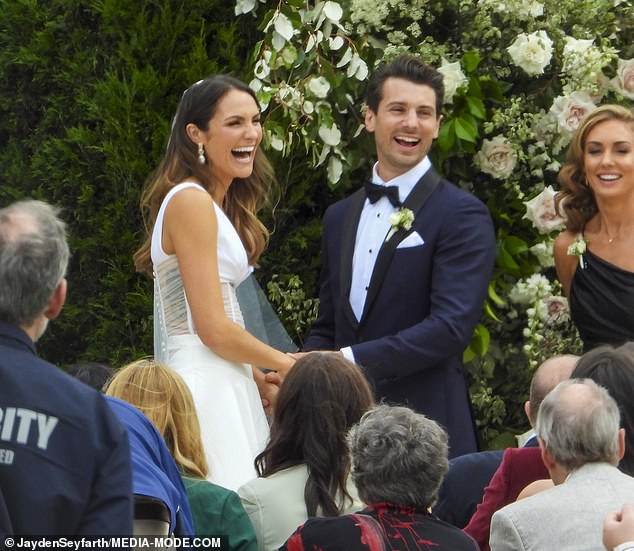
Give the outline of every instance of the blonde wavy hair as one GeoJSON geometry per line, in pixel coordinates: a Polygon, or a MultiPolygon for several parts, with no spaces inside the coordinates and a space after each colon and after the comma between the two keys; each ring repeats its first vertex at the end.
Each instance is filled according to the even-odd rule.
{"type": "Polygon", "coordinates": [[[106,385],[105,394],[124,400],[142,411],[162,434],[169,450],[178,466],[188,474],[201,478],[207,478],[209,470],[202,443],[199,423],[191,393],[181,376],[172,369],[149,358],[145,358],[133,362],[119,369],[106,385]]]}

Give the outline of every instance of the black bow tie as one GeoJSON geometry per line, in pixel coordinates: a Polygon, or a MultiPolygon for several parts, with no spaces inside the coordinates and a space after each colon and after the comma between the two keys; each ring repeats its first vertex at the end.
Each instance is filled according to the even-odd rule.
{"type": "Polygon", "coordinates": [[[399,198],[399,190],[397,186],[386,186],[378,185],[370,181],[366,181],[364,185],[367,198],[373,204],[379,200],[383,196],[387,197],[391,204],[395,207],[401,207],[401,202],[399,198]]]}

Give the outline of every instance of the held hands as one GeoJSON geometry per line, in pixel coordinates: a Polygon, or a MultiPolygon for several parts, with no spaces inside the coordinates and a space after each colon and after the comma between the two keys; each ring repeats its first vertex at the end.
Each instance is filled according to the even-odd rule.
{"type": "Polygon", "coordinates": [[[621,544],[628,542],[633,542],[631,548],[634,549],[634,505],[625,502],[621,511],[609,512],[604,521],[603,532],[603,542],[606,548],[610,550],[621,544]]]}
{"type": "Polygon", "coordinates": [[[276,371],[271,371],[263,374],[263,377],[258,385],[262,403],[265,413],[269,416],[273,414],[273,410],[275,406],[278,392],[282,382],[282,377],[276,371]]]}

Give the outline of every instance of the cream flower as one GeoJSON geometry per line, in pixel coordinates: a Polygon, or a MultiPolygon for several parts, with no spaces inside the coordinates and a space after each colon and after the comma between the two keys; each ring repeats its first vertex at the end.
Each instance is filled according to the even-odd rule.
{"type": "Polygon", "coordinates": [[[526,209],[525,218],[531,221],[534,227],[542,234],[547,234],[553,231],[564,229],[566,219],[556,213],[554,200],[556,193],[551,186],[546,186],[542,192],[531,200],[524,202],[526,209]]]}
{"type": "Polygon", "coordinates": [[[459,88],[469,82],[462,70],[459,62],[450,63],[445,59],[443,58],[442,63],[438,70],[443,75],[444,93],[444,102],[449,104],[453,102],[453,98],[459,88]]]}
{"type": "Polygon", "coordinates": [[[517,162],[517,154],[504,136],[499,135],[490,140],[484,139],[480,150],[475,156],[475,160],[482,171],[496,178],[501,179],[507,178],[512,174],[517,162]]]}
{"type": "Polygon", "coordinates": [[[408,208],[403,207],[390,215],[389,220],[391,228],[385,240],[388,241],[401,227],[407,231],[411,229],[413,222],[415,218],[412,210],[408,208]]]}
{"type": "Polygon", "coordinates": [[[634,99],[634,59],[624,60],[619,58],[616,76],[611,80],[611,84],[614,90],[615,90],[625,97],[630,99],[634,99]]]}
{"type": "Polygon", "coordinates": [[[566,322],[570,319],[569,314],[569,307],[567,299],[565,297],[553,295],[544,299],[539,306],[539,316],[542,322],[549,324],[560,324],[566,322]]]}
{"type": "Polygon", "coordinates": [[[557,122],[559,129],[571,133],[575,131],[584,117],[596,108],[596,107],[588,93],[582,92],[574,92],[568,96],[560,96],[556,98],[550,110],[557,122]]]}
{"type": "Polygon", "coordinates": [[[532,76],[543,73],[546,66],[550,63],[552,56],[552,41],[545,31],[541,30],[530,34],[523,33],[519,34],[514,42],[507,49],[515,65],[523,69],[527,74],[532,76]]]}

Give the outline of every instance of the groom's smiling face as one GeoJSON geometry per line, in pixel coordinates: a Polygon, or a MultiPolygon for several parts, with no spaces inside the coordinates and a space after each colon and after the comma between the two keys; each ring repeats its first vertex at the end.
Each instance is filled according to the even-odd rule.
{"type": "Polygon", "coordinates": [[[367,132],[374,133],[378,160],[378,173],[385,182],[406,172],[418,164],[427,154],[433,141],[438,135],[441,118],[436,111],[436,93],[429,85],[415,83],[401,78],[390,77],[383,83],[381,99],[376,112],[368,107],[366,111],[365,122],[367,132]]]}

